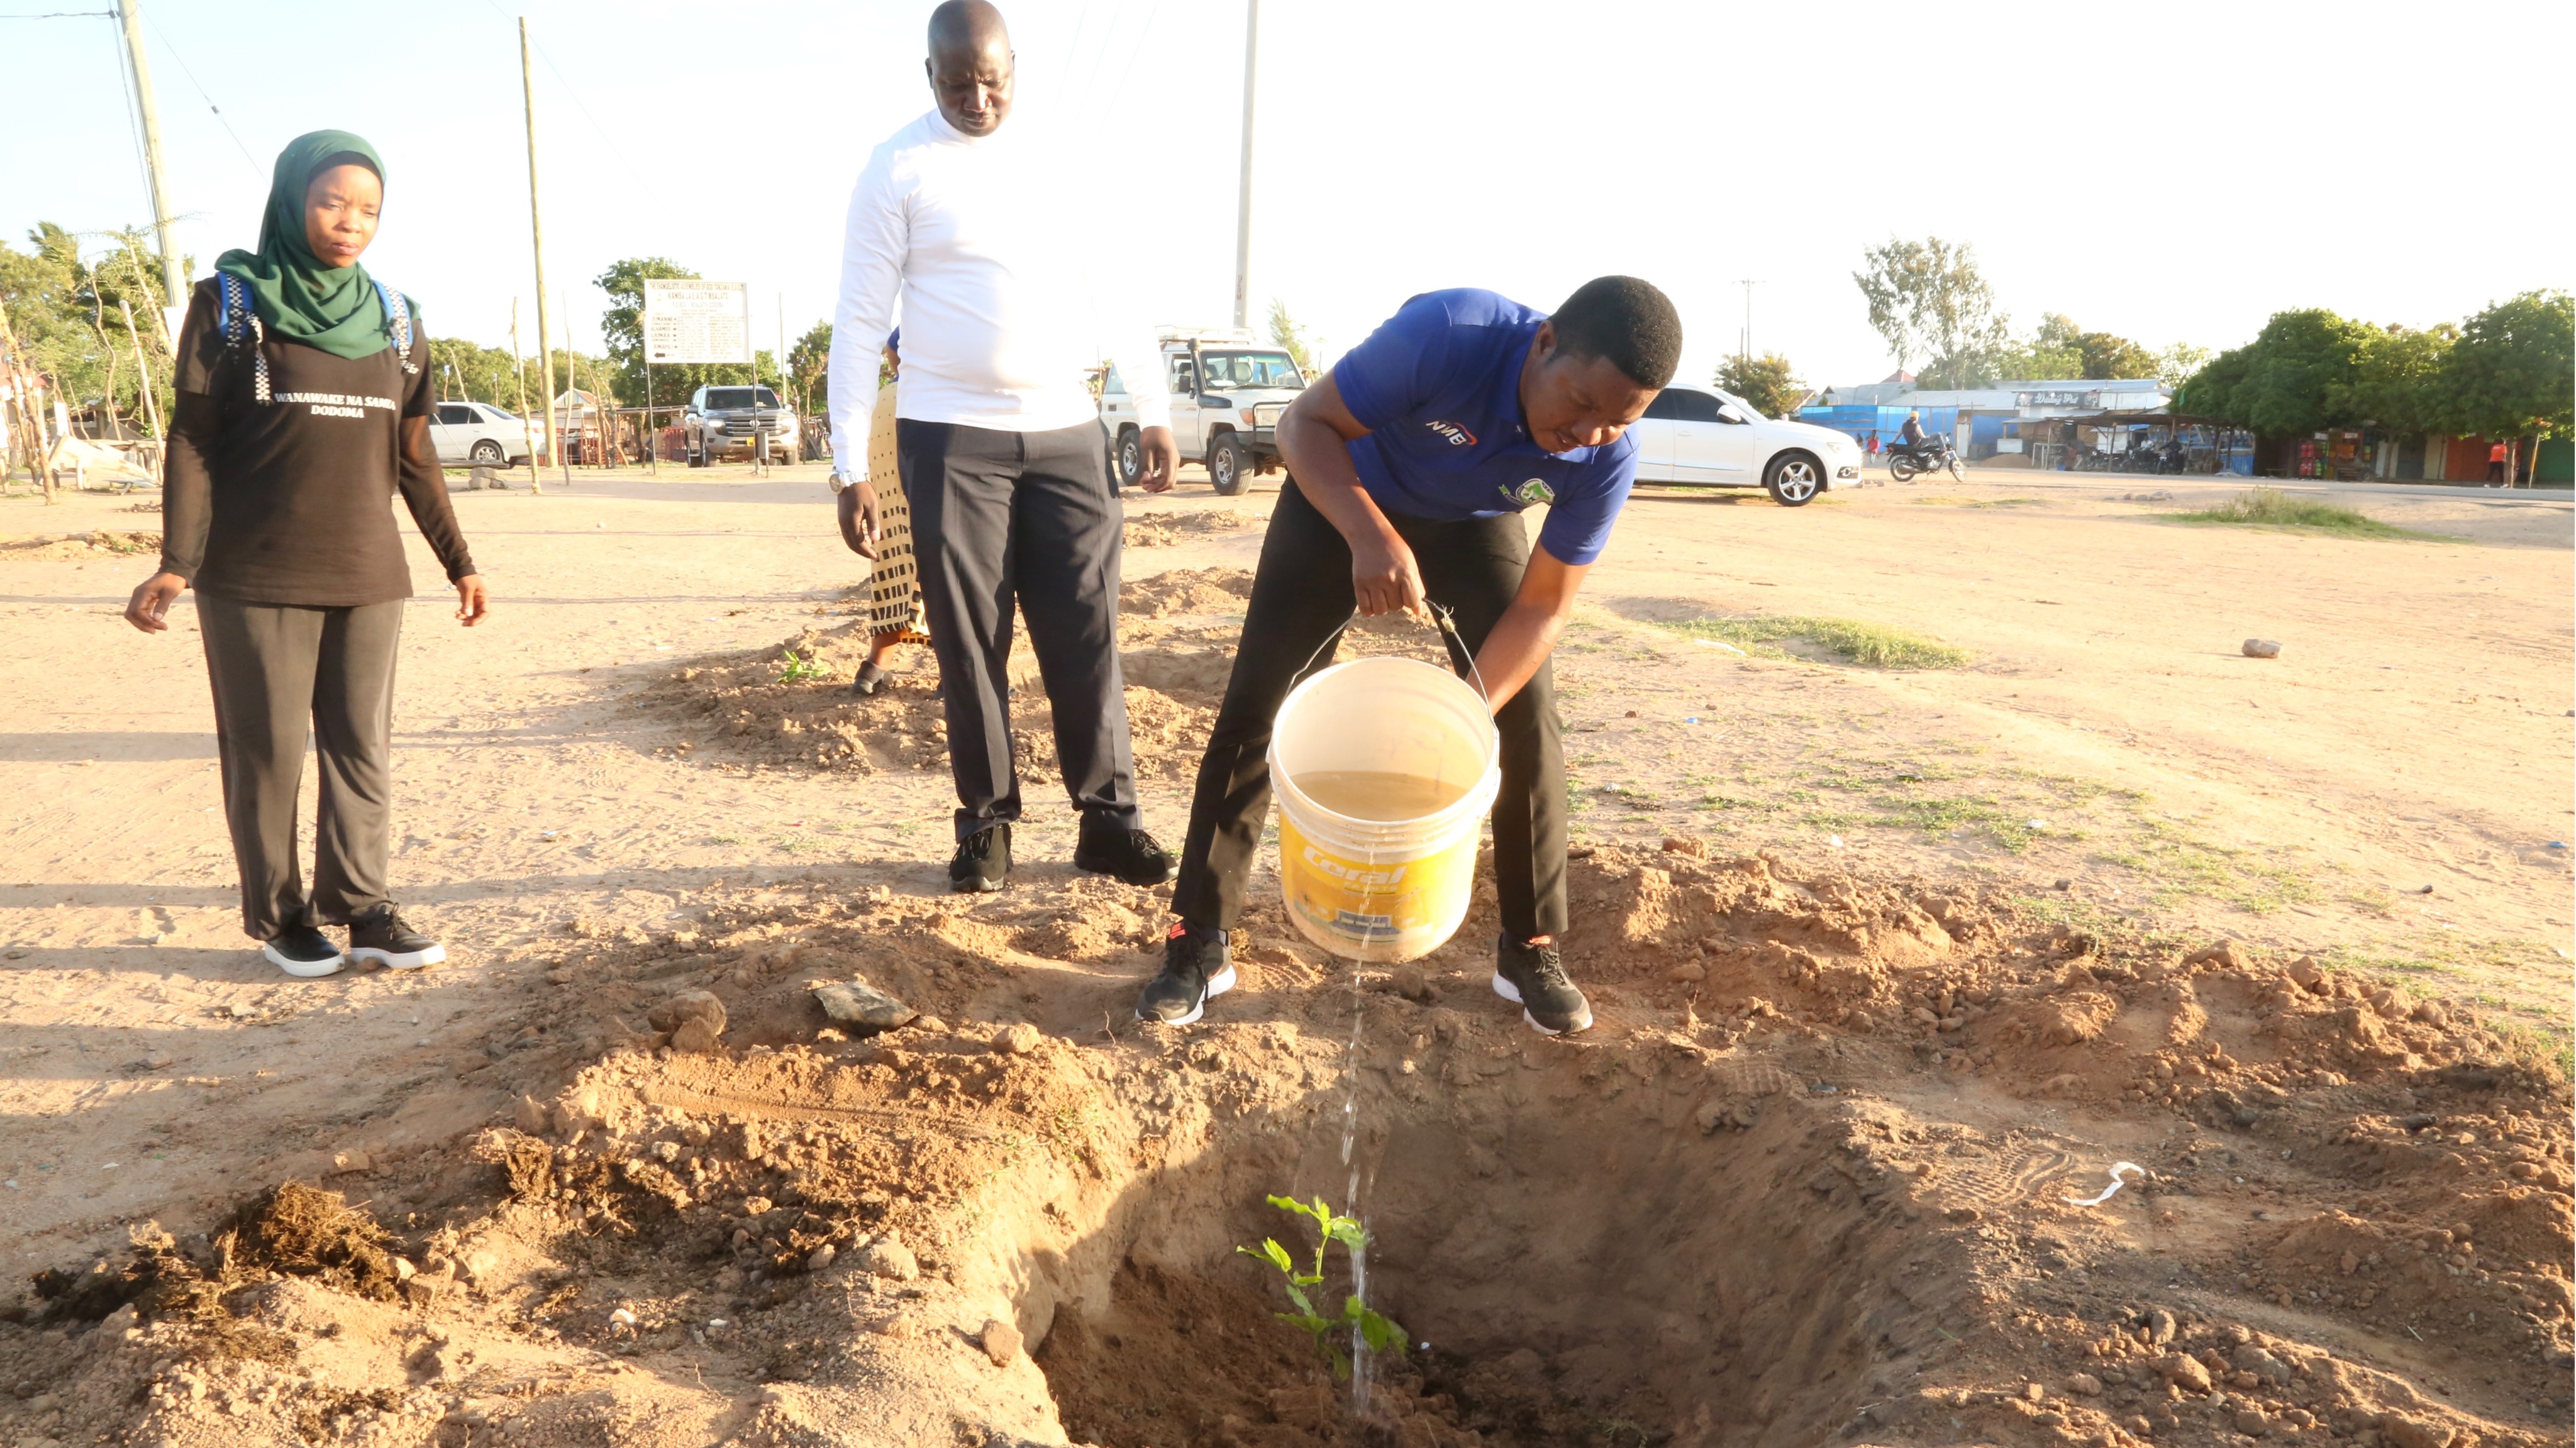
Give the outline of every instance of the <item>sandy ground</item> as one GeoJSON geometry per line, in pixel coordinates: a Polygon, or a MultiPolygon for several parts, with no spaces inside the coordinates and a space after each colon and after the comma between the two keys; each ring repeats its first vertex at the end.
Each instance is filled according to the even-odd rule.
{"type": "MultiPolygon", "coordinates": [[[[646,1028],[643,1006],[586,1001],[566,940],[651,944],[737,920],[887,898],[952,941],[973,933],[938,911],[951,799],[937,761],[927,657],[909,658],[902,691],[861,710],[832,681],[774,686],[783,644],[847,665],[855,561],[838,545],[816,467],[761,481],[736,471],[580,478],[568,491],[457,494],[458,512],[496,594],[492,620],[466,632],[427,594],[408,620],[397,727],[396,888],[408,914],[447,941],[449,967],[292,983],[262,964],[239,933],[192,610],[149,639],[116,617],[150,560],[61,547],[0,554],[10,732],[0,736],[0,1162],[16,1273],[91,1261],[148,1218],[200,1230],[250,1191],[296,1177],[372,1195],[385,1162],[446,1162],[474,1132],[510,1120],[646,1028]]],[[[2380,518],[2448,541],[2361,541],[2161,522],[2234,491],[2182,479],[1972,480],[1864,489],[1791,511],[1755,497],[1649,492],[1635,502],[1559,655],[1580,844],[1614,852],[1680,838],[1723,857],[1769,850],[1821,875],[1967,891],[2017,928],[2159,945],[2220,939],[2481,1010],[2507,1055],[2563,1051],[2569,991],[2570,505],[2474,492],[2338,495],[2380,518]],[[1749,615],[1838,616],[1935,637],[1972,655],[1956,670],[1875,671],[1816,657],[1744,657],[1658,622],[1749,615]],[[2242,657],[2247,636],[2282,640],[2279,660],[2242,657]]],[[[1172,675],[1138,706],[1147,822],[1177,844],[1194,757],[1185,742],[1230,632],[1224,579],[1254,560],[1267,481],[1247,498],[1132,498],[1129,578],[1212,569],[1138,621],[1130,644],[1172,675]]],[[[1071,887],[1072,816],[1037,773],[1010,908],[1040,910],[1071,887]]],[[[155,527],[126,501],[87,497],[52,509],[0,500],[0,534],[22,537],[155,527]]],[[[1618,912],[1576,921],[1571,944],[1614,974],[1618,912]]],[[[993,956],[1083,959],[1085,938],[1031,940],[993,956]]],[[[1160,916],[1140,897],[1106,928],[1142,944],[1160,916]]],[[[438,575],[414,538],[414,579],[438,575]]]]}

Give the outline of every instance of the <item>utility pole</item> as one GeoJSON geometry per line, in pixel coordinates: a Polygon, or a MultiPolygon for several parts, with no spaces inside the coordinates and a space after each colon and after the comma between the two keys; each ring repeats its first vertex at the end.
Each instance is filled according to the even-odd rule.
{"type": "Polygon", "coordinates": [[[1740,284],[1745,288],[1745,319],[1741,336],[1740,359],[1748,364],[1752,355],[1751,341],[1753,289],[1758,283],[1757,279],[1741,279],[1740,284]]]}
{"type": "Polygon", "coordinates": [[[1245,76],[1243,86],[1243,104],[1233,325],[1240,330],[1249,328],[1249,263],[1251,248],[1252,201],[1259,0],[1247,0],[1245,76]]]}
{"type": "Polygon", "coordinates": [[[538,167],[530,41],[527,19],[522,15],[519,19],[523,77],[523,94],[528,142],[529,184],[536,287],[537,322],[543,392],[539,404],[548,410],[545,443],[550,462],[563,457],[558,428],[555,423],[553,403],[556,393],[552,364],[551,317],[546,287],[541,215],[538,196],[538,167]]]}
{"type": "Polygon", "coordinates": [[[185,307],[187,300],[186,282],[173,236],[174,210],[161,143],[155,97],[148,65],[137,0],[118,0],[118,10],[135,88],[162,269],[165,308],[185,307]]]}

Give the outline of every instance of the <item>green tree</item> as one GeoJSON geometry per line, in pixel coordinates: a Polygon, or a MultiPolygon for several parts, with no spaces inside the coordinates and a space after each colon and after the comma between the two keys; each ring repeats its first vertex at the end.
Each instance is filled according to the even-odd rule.
{"type": "Polygon", "coordinates": [[[834,325],[828,321],[821,321],[814,324],[791,348],[788,355],[788,373],[798,399],[797,410],[801,416],[814,416],[818,403],[828,401],[828,365],[834,325]]]}
{"type": "Polygon", "coordinates": [[[2156,353],[2157,371],[2154,375],[2167,384],[2178,384],[2207,364],[2213,355],[2209,349],[2187,343],[2175,343],[2156,353]]]}
{"type": "Polygon", "coordinates": [[[1996,310],[1992,291],[1975,262],[1972,247],[1929,237],[1919,241],[1896,239],[1864,251],[1865,269],[1852,275],[1868,303],[1870,324],[1888,341],[1901,371],[1915,356],[1929,357],[1920,372],[1920,385],[1930,389],[1964,386],[1987,375],[1993,355],[2008,343],[2007,319],[1996,310]]]}
{"type": "Polygon", "coordinates": [[[149,415],[142,400],[147,379],[165,424],[173,404],[171,355],[157,314],[164,301],[157,262],[147,256],[141,234],[132,230],[104,233],[105,249],[85,254],[85,236],[45,221],[31,230],[27,253],[0,243],[0,300],[29,362],[52,380],[57,393],[73,408],[93,405],[142,427],[149,415]],[[127,331],[126,309],[131,307],[133,331],[127,331]]]}
{"type": "Polygon", "coordinates": [[[2329,411],[2341,417],[2402,432],[2436,431],[2447,425],[2444,415],[2444,371],[2460,329],[2444,324],[2423,332],[2399,326],[2370,329],[2363,342],[2351,379],[2331,402],[2329,411]]]}
{"type": "Polygon", "coordinates": [[[2289,436],[2362,421],[2348,412],[2360,377],[2360,360],[2378,329],[2320,308],[2274,314],[2253,342],[2222,354],[2184,383],[2175,400],[2176,410],[2189,414],[2216,417],[2270,436],[2289,436]]]}
{"type": "Polygon", "coordinates": [[[2089,379],[2153,379],[2159,376],[2158,359],[2139,344],[2127,338],[2105,332],[2094,331],[2081,333],[2076,342],[2083,366],[2082,377],[2089,379]]]}
{"type": "Polygon", "coordinates": [[[2576,300],[2563,290],[2531,291],[2490,306],[2464,321],[2443,369],[2441,411],[2452,430],[2495,438],[2562,438],[2569,435],[2576,390],[2576,300]]]}
{"type": "Polygon", "coordinates": [[[2008,380],[2063,380],[2086,376],[2080,344],[2081,330],[2068,316],[2047,312],[2031,339],[2008,342],[1990,353],[1974,382],[1979,385],[2008,380]]]}
{"type": "Polygon", "coordinates": [[[1758,358],[1730,358],[1716,371],[1715,382],[1720,389],[1741,397],[1766,417],[1787,418],[1810,390],[1795,376],[1790,361],[1777,353],[1768,353],[1758,358]]]}
{"type": "Polygon", "coordinates": [[[1283,299],[1274,297],[1269,305],[1268,328],[1270,340],[1287,352],[1301,371],[1311,375],[1312,366],[1306,332],[1292,317],[1283,299]]]}

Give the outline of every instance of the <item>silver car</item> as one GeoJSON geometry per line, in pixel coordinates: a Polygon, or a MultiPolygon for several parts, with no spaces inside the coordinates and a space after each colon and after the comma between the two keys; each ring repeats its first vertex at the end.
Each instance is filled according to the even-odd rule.
{"type": "Polygon", "coordinates": [[[530,427],[520,419],[496,407],[474,402],[438,402],[428,430],[441,463],[504,466],[525,462],[532,454],[530,427]]]}

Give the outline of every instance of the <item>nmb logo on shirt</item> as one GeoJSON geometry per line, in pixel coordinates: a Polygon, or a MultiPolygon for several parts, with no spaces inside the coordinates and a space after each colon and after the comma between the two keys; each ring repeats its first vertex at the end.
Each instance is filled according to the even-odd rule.
{"type": "Polygon", "coordinates": [[[1426,420],[1425,425],[1431,430],[1447,439],[1452,446],[1475,446],[1477,439],[1473,433],[1453,423],[1440,420],[1426,420]]]}
{"type": "Polygon", "coordinates": [[[364,419],[367,408],[379,408],[389,411],[399,411],[399,403],[387,397],[314,392],[277,393],[273,400],[278,403],[303,403],[309,405],[311,415],[364,419]]]}

